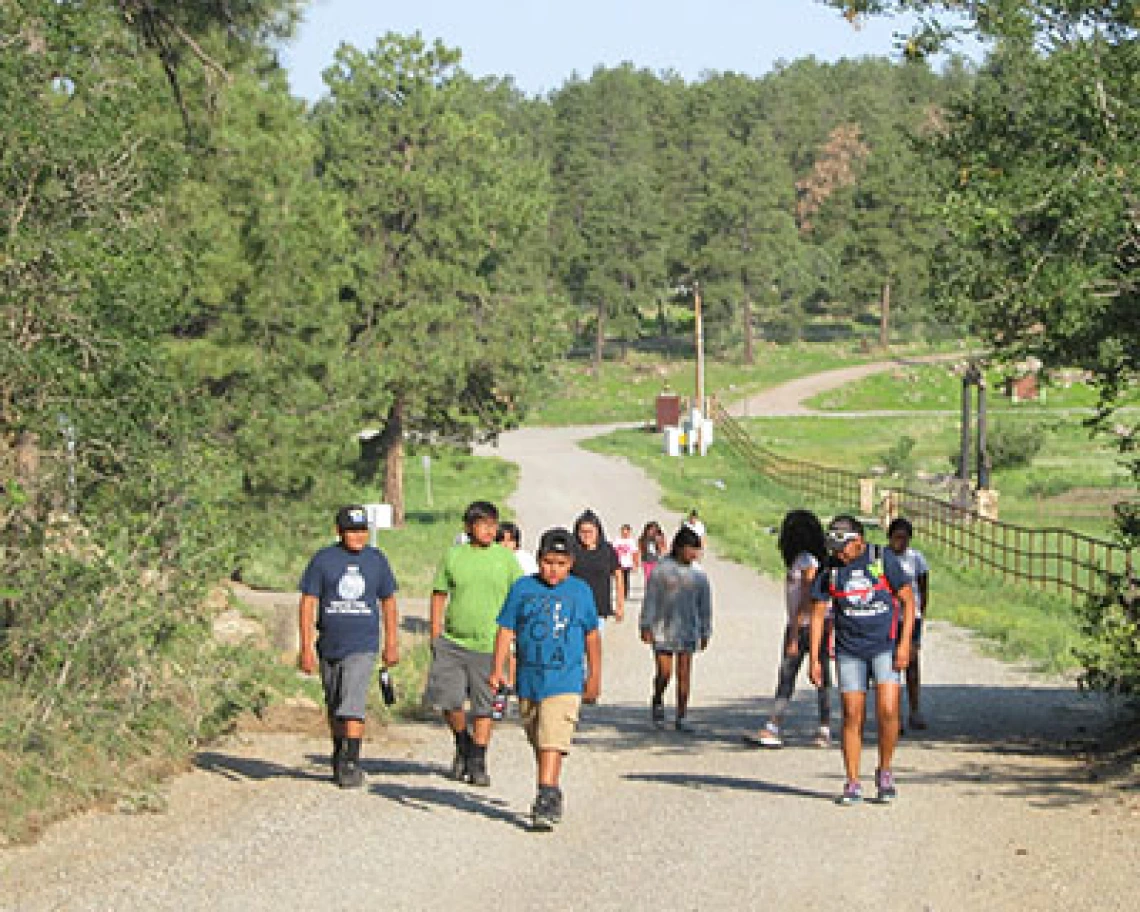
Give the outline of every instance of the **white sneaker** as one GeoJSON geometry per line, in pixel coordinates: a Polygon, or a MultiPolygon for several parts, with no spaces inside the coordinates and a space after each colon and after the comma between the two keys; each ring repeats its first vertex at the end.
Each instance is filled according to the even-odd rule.
{"type": "Polygon", "coordinates": [[[760,731],[755,739],[756,743],[765,747],[777,748],[782,747],[784,743],[780,734],[779,727],[773,723],[769,722],[760,731]]]}
{"type": "Polygon", "coordinates": [[[821,725],[818,729],[814,742],[817,747],[823,748],[827,748],[831,746],[831,735],[829,726],[821,725]]]}

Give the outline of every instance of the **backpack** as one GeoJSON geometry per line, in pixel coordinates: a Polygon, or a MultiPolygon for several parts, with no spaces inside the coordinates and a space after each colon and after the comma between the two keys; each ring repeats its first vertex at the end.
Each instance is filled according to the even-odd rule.
{"type": "MultiPolygon", "coordinates": [[[[901,602],[885,573],[882,563],[883,549],[882,545],[868,545],[867,553],[871,558],[866,568],[866,572],[872,584],[872,591],[886,593],[889,599],[892,615],[891,619],[890,638],[894,642],[898,637],[901,602]]],[[[833,601],[858,594],[837,589],[833,573],[843,565],[831,564],[827,569],[827,590],[833,601]]]]}

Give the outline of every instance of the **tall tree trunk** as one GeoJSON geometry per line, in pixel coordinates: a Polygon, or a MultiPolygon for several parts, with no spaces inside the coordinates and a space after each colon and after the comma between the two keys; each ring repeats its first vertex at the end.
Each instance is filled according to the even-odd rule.
{"type": "Polygon", "coordinates": [[[594,375],[599,375],[604,357],[605,332],[606,324],[606,305],[604,300],[598,302],[597,312],[593,366],[594,375]]]}
{"type": "Polygon", "coordinates": [[[381,433],[381,448],[385,459],[384,496],[385,502],[391,506],[393,527],[403,527],[405,518],[404,482],[404,420],[405,402],[402,394],[398,394],[391,405],[385,425],[381,433]]]}
{"type": "Polygon", "coordinates": [[[884,349],[889,347],[890,294],[891,290],[891,285],[889,280],[883,284],[882,290],[880,322],[880,347],[884,349]]]}
{"type": "Polygon", "coordinates": [[[742,304],[742,313],[744,337],[744,363],[750,366],[755,364],[755,355],[752,304],[750,289],[746,281],[744,285],[744,294],[742,304]]]}

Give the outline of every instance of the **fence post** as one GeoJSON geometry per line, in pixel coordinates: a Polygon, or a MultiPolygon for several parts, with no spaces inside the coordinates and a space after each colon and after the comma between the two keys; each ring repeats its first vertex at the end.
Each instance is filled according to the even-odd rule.
{"type": "Polygon", "coordinates": [[[859,478],[859,508],[861,515],[868,516],[874,512],[876,503],[875,492],[875,480],[872,478],[859,478]]]}

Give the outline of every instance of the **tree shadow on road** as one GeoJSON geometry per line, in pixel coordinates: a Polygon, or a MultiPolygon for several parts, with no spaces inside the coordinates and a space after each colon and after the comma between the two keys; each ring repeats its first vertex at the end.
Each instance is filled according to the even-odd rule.
{"type": "MultiPolygon", "coordinates": [[[[989,687],[929,686],[924,689],[924,707],[931,727],[923,731],[909,731],[900,741],[895,764],[904,780],[933,786],[974,787],[977,792],[1022,798],[1043,810],[1098,802],[1104,795],[1097,770],[1088,762],[1099,738],[1111,723],[1112,711],[1104,699],[1061,687],[989,687]]],[[[744,740],[766,720],[772,698],[757,697],[694,706],[689,717],[696,731],[688,734],[653,728],[647,706],[607,705],[583,709],[583,724],[577,741],[584,749],[602,752],[643,752],[649,755],[707,755],[699,762],[704,769],[715,763],[716,752],[766,752],[744,740]]],[[[784,722],[785,751],[820,751],[813,743],[818,721],[814,691],[808,687],[798,693],[784,722]]],[[[877,734],[873,707],[869,709],[864,735],[864,758],[873,757],[877,734]]],[[[832,730],[837,737],[841,725],[838,694],[833,695],[832,730]]],[[[743,779],[740,787],[767,788],[764,780],[743,779]]],[[[700,783],[700,776],[681,776],[675,784],[700,783]]]]}

